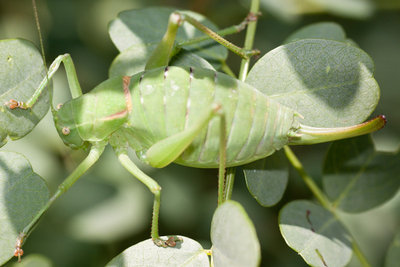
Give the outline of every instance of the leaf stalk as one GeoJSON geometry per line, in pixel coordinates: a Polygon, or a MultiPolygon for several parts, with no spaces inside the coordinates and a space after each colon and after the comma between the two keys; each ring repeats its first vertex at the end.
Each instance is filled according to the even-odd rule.
{"type": "MultiPolygon", "coordinates": [[[[246,32],[245,42],[244,49],[248,51],[251,51],[254,41],[256,29],[257,19],[257,15],[253,15],[259,13],[259,6],[260,0],[252,0],[249,14],[245,20],[248,25],[246,32]]],[[[235,166],[227,169],[227,173],[225,181],[224,196],[224,201],[230,200],[233,191],[234,181],[236,170],[235,166]]],[[[250,58],[246,59],[242,59],[239,77],[240,81],[244,81],[247,75],[249,63],[250,63],[250,58]]]]}
{"type": "MultiPolygon", "coordinates": [[[[259,12],[260,0],[252,0],[250,10],[249,16],[253,18],[251,20],[249,23],[247,28],[244,46],[244,49],[249,50],[251,50],[253,46],[255,35],[257,23],[257,18],[259,14],[259,12]]],[[[244,81],[246,80],[247,74],[249,70],[250,61],[250,57],[242,60],[239,75],[239,80],[244,81]]]]}

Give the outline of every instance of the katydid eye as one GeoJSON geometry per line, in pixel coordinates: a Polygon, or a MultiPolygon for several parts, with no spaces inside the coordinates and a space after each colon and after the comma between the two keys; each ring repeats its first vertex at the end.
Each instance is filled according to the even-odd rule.
{"type": "Polygon", "coordinates": [[[70,134],[70,128],[66,127],[63,127],[62,129],[62,133],[63,135],[67,135],[70,134]]]}

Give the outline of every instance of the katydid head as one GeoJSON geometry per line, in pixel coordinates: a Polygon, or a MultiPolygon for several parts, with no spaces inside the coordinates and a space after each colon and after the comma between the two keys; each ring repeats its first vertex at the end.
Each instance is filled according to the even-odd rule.
{"type": "Polygon", "coordinates": [[[82,139],[76,126],[70,102],[68,102],[64,105],[58,106],[58,110],[53,112],[53,116],[56,128],[58,133],[60,137],[66,145],[72,148],[76,149],[85,147],[89,144],[82,139]]]}

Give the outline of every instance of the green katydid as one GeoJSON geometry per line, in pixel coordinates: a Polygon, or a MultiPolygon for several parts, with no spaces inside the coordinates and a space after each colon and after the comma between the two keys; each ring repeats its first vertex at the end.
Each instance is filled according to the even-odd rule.
{"type": "MultiPolygon", "coordinates": [[[[17,241],[15,256],[22,255],[22,244],[40,218],[57,198],[61,195],[97,161],[108,142],[113,147],[120,162],[130,173],[146,185],[154,195],[151,237],[157,246],[174,246],[179,239],[171,237],[167,240],[162,240],[159,235],[158,224],[161,188],[158,183],[141,171],[126,154],[129,146],[136,151],[139,158],[153,167],[161,168],[173,162],[195,168],[219,168],[219,185],[224,187],[224,177],[225,167],[242,165],[270,155],[284,146],[294,144],[312,144],[367,134],[384,126],[385,118],[381,116],[359,125],[337,128],[315,128],[300,124],[301,114],[274,101],[253,87],[227,75],[207,69],[187,67],[169,67],[168,63],[173,53],[175,39],[178,27],[186,21],[243,58],[247,58],[258,52],[244,50],[230,43],[189,16],[176,12],[171,14],[167,31],[147,63],[145,71],[131,76],[119,76],[108,79],[86,94],[82,94],[71,57],[67,54],[57,57],[50,67],[47,77],[43,80],[33,96],[25,103],[11,99],[7,104],[9,108],[28,109],[33,106],[61,63],[64,63],[71,92],[72,99],[53,111],[54,120],[58,133],[65,144],[73,148],[91,147],[89,154],[65,180],[41,211],[21,233],[17,241]]],[[[223,196],[218,194],[219,203],[223,201],[223,196]]]]}

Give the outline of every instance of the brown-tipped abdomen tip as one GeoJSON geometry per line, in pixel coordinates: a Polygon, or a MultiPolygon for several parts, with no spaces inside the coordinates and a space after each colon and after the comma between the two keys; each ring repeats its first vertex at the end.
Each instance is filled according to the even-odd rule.
{"type": "Polygon", "coordinates": [[[379,118],[383,123],[382,127],[379,129],[381,129],[386,125],[387,121],[386,116],[384,115],[379,115],[374,119],[378,119],[379,118]]]}
{"type": "Polygon", "coordinates": [[[380,115],[377,117],[379,117],[383,120],[386,125],[387,121],[387,120],[385,115],[380,115]]]}

